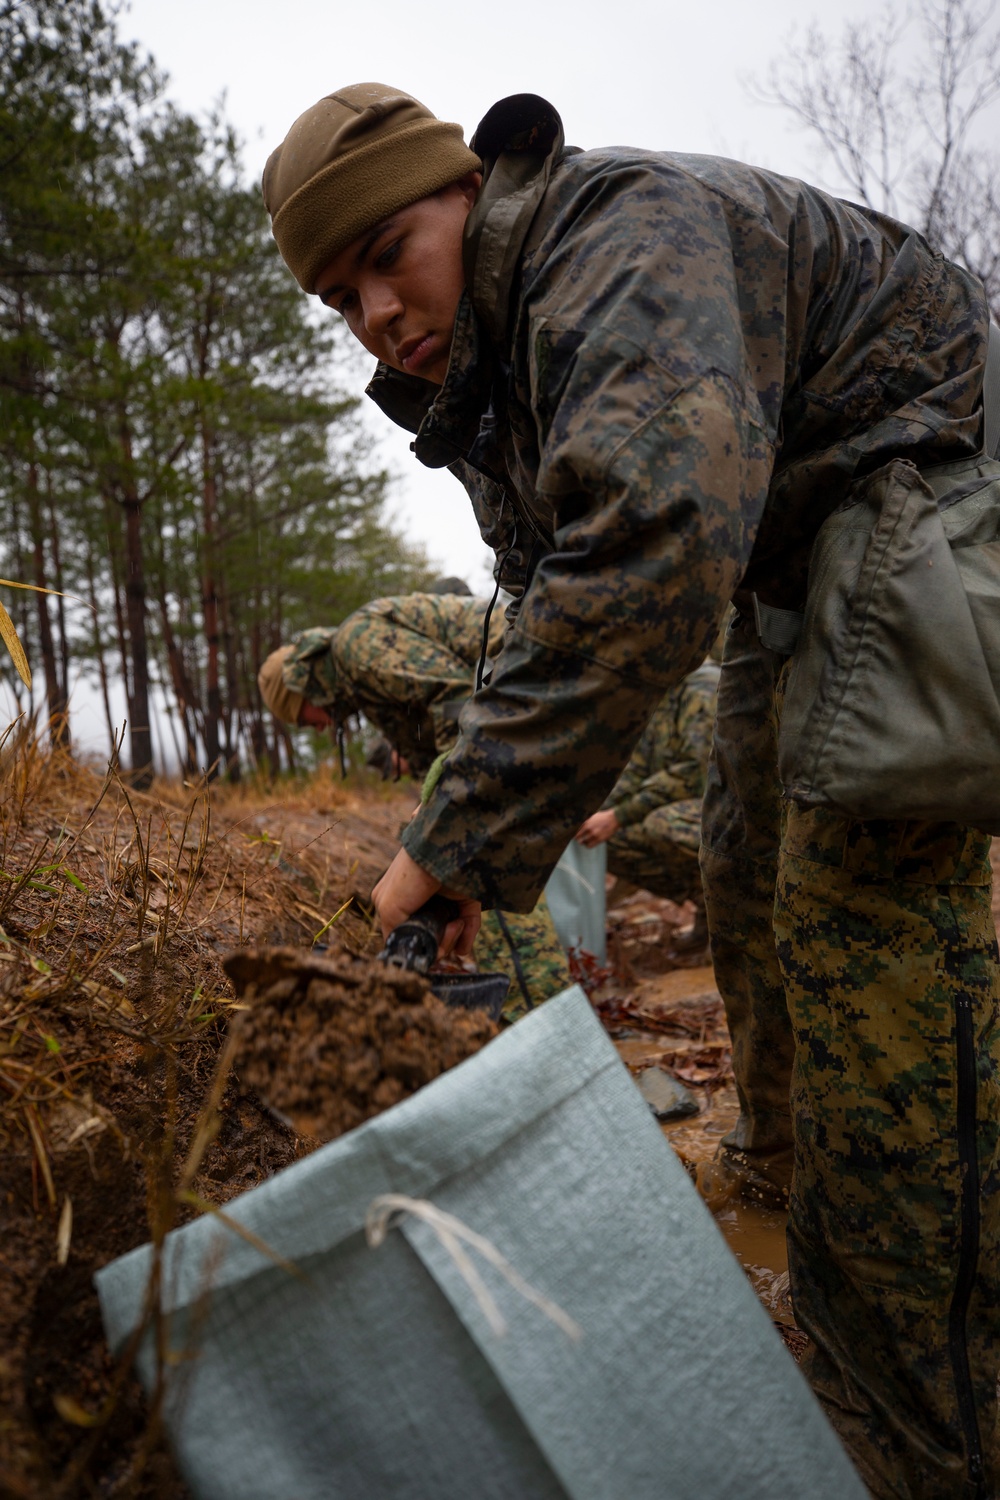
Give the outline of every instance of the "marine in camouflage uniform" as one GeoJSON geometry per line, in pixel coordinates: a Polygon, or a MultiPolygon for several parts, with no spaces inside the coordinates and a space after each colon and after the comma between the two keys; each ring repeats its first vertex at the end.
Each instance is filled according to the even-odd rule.
{"type": "MultiPolygon", "coordinates": [[[[705,820],[705,892],[735,1048],[745,1134],[762,1121],[772,1145],[794,1151],[789,1237],[796,1314],[814,1340],[807,1373],[874,1495],[905,1500],[996,1494],[1000,1276],[998,1208],[997,950],[990,926],[986,839],[951,825],[858,823],[782,806],[774,752],[779,662],[759,647],[749,622],[753,594],[770,607],[803,609],[811,542],[857,478],[901,456],[922,467],[978,452],[988,312],[980,285],[904,226],[799,183],[730,161],[619,148],[567,151],[556,111],[533,95],[494,105],[474,137],[485,179],[464,228],[465,283],[443,386],[380,365],[369,394],[410,432],[422,463],[449,467],[465,483],[503,584],[517,594],[505,647],[489,685],[467,706],[441,781],[403,840],[414,862],[447,887],[527,911],[580,818],[603,803],[662,694],[702,661],[730,599],[740,610],[721,675],[717,760],[705,820]]],[[[393,105],[374,112],[384,135],[393,105]]]]}
{"type": "MultiPolygon", "coordinates": [[[[286,687],[329,713],[339,723],[361,711],[417,773],[427,772],[433,759],[457,742],[459,713],[472,693],[481,650],[486,600],[452,594],[419,593],[372,601],[353,613],[339,627],[310,629],[297,636],[281,668],[286,687]]],[[[543,894],[529,914],[486,913],[474,953],[481,971],[507,973],[512,985],[502,1015],[511,1022],[571,984],[568,966],[543,894]]],[[[502,646],[503,615],[492,618],[487,655],[493,658],[502,646]]]]}
{"type": "MultiPolygon", "coordinates": [[[[480,655],[487,600],[451,594],[415,593],[373,600],[355,611],[339,627],[310,629],[297,635],[281,669],[285,684],[317,707],[325,708],[338,723],[360,712],[375,725],[417,774],[424,774],[438,754],[457,742],[459,711],[470,696],[480,655]]],[[[494,655],[502,643],[504,622],[501,614],[492,620],[487,654],[494,655]]]]}
{"type": "Polygon", "coordinates": [[[680,902],[703,900],[697,859],[701,838],[701,808],[711,747],[720,669],[714,662],[707,662],[666,695],[644,731],[626,767],[604,805],[615,813],[620,828],[607,840],[607,867],[609,872],[661,896],[680,902]]]}

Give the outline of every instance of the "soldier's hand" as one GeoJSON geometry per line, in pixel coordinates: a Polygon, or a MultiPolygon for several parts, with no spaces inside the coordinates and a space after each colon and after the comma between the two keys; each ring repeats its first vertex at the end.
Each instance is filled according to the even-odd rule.
{"type": "Polygon", "coordinates": [[[459,917],[445,928],[439,950],[439,958],[453,953],[460,958],[471,958],[474,940],[481,923],[481,906],[478,901],[442,888],[441,882],[418,865],[404,849],[400,850],[371,894],[381,924],[383,937],[414,913],[439,891],[459,905],[459,917]]]}
{"type": "Polygon", "coordinates": [[[594,847],[610,839],[619,828],[618,818],[613,809],[599,811],[590,816],[581,826],[576,835],[576,839],[587,848],[594,847]]]}

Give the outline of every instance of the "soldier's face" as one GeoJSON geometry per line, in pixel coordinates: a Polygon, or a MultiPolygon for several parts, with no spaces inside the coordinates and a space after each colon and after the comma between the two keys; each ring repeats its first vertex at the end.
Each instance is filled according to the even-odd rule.
{"type": "Polygon", "coordinates": [[[396,369],[441,384],[445,378],[459,299],[464,288],[462,237],[466,219],[482,181],[479,173],[473,173],[439,192],[409,205],[342,250],[318,275],[315,288],[322,301],[342,315],[351,331],[372,355],[396,369]]]}

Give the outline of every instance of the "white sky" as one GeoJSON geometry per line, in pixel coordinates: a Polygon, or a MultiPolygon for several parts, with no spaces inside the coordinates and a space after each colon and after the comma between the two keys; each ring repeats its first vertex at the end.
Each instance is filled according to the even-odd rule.
{"type": "MultiPolygon", "coordinates": [[[[247,174],[258,182],[264,162],[297,115],[322,96],[350,83],[379,80],[412,92],[441,118],[460,121],[469,135],[491,104],[508,93],[536,92],[551,100],[563,117],[568,142],[583,147],[617,144],[730,155],[795,175],[816,177],[816,160],[806,139],[785,127],[781,112],[751,103],[741,81],[749,72],[763,75],[794,27],[801,33],[815,17],[829,34],[866,10],[863,0],[722,0],[700,5],[690,0],[580,0],[574,5],[512,0],[490,7],[444,0],[207,0],[132,0],[119,29],[142,43],[171,78],[167,93],[189,112],[205,112],[225,94],[227,115],[244,137],[247,174]]],[[[408,535],[421,540],[444,571],[465,576],[474,587],[488,583],[487,560],[464,491],[448,473],[424,470],[409,453],[408,441],[367,401],[388,464],[400,476],[395,507],[408,535]]]]}

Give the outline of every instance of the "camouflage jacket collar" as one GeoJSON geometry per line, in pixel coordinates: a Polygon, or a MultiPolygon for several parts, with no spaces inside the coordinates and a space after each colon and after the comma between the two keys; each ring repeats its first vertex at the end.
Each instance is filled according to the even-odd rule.
{"type": "Polygon", "coordinates": [[[464,247],[466,279],[473,304],[495,346],[502,349],[507,345],[511,321],[511,306],[524,242],[556,162],[565,154],[562,121],[553,106],[537,95],[520,93],[497,102],[486,115],[472,138],[472,148],[483,160],[484,182],[466,224],[464,247]]]}
{"type": "Polygon", "coordinates": [[[518,271],[524,242],[554,166],[565,152],[562,122],[554,107],[539,96],[521,93],[495,103],[477,128],[471,144],[483,161],[484,183],[467,221],[463,250],[467,288],[457,314],[451,357],[444,385],[440,387],[380,363],[366,392],[393,421],[417,436],[412,448],[421,462],[430,467],[443,466],[470,453],[488,404],[497,362],[496,350],[506,350],[518,271]]]}

